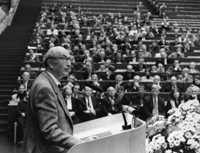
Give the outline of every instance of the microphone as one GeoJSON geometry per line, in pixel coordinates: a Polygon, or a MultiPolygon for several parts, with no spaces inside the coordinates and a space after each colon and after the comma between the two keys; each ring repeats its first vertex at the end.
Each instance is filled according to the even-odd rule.
{"type": "Polygon", "coordinates": [[[134,108],[126,105],[122,105],[123,112],[124,111],[128,113],[137,117],[139,114],[139,112],[137,108],[134,108]]]}

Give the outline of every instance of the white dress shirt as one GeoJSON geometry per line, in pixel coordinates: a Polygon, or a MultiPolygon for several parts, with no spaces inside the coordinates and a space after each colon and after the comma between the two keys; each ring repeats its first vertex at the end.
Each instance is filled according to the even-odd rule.
{"type": "Polygon", "coordinates": [[[66,96],[67,108],[68,110],[72,110],[72,103],[71,96],[66,96]]]}

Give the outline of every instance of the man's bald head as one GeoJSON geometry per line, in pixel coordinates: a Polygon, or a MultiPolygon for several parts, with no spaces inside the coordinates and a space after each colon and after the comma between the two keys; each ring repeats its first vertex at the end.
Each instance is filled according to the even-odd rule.
{"type": "Polygon", "coordinates": [[[48,59],[54,59],[58,57],[69,57],[70,55],[69,51],[65,49],[66,48],[59,46],[54,47],[50,48],[46,54],[45,54],[43,59],[45,67],[47,68],[48,66],[48,62],[47,64],[48,59]]]}

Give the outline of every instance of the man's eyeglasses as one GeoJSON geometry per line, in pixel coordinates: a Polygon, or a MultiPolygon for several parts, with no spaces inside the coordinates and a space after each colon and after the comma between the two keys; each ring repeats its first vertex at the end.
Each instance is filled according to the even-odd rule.
{"type": "Polygon", "coordinates": [[[58,57],[54,57],[51,59],[58,59],[68,61],[70,60],[70,57],[65,56],[62,56],[58,57]]]}

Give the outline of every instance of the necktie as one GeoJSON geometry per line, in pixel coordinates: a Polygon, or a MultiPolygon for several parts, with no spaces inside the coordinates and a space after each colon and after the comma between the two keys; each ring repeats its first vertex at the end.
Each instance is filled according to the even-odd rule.
{"type": "Polygon", "coordinates": [[[111,97],[110,99],[112,107],[112,110],[114,110],[114,99],[111,97]]]}
{"type": "Polygon", "coordinates": [[[26,91],[27,89],[27,81],[23,81],[25,82],[23,83],[26,91]]]}
{"type": "Polygon", "coordinates": [[[158,115],[158,107],[157,98],[155,97],[153,97],[153,106],[154,104],[153,112],[153,116],[158,115]]]}
{"type": "Polygon", "coordinates": [[[87,109],[92,110],[93,110],[92,102],[91,101],[90,97],[87,97],[87,109]]]}

